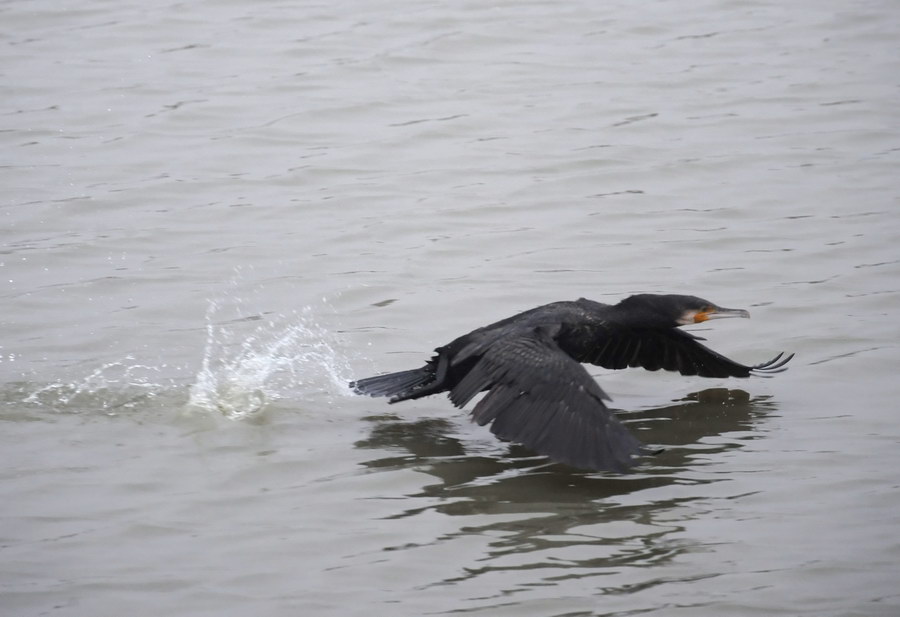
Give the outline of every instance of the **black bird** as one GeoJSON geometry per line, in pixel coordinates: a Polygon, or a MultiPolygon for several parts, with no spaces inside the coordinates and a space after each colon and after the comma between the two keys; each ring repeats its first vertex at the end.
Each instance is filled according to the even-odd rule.
{"type": "Polygon", "coordinates": [[[624,472],[637,463],[634,458],[643,447],[604,405],[608,396],[580,363],[588,363],[611,369],[641,367],[653,371],[661,369],[706,377],[747,377],[751,375],[769,375],[786,370],[785,364],[794,356],[781,353],[767,362],[749,366],[730,360],[698,342],[704,340],[677,327],[725,317],[749,317],[747,310],[723,308],[694,296],[641,294],[629,297],[612,306],[582,298],[543,305],[470,332],[435,350],[436,354],[420,368],[361,379],[348,384],[359,394],[391,397],[391,404],[448,391],[451,402],[460,409],[481,391],[489,391],[472,410],[472,419],[482,426],[492,421],[491,431],[501,439],[516,442],[554,460],[580,468],[624,472]]]}

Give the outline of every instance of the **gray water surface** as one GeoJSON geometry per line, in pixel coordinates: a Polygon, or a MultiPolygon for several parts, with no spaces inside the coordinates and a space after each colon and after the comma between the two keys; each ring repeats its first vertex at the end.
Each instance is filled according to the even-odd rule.
{"type": "Polygon", "coordinates": [[[0,5],[0,183],[0,450],[0,613],[7,615],[625,616],[896,616],[900,610],[900,420],[898,416],[900,213],[900,9],[891,1],[506,2],[278,2],[108,3],[7,2],[0,5]],[[583,296],[610,303],[635,292],[684,292],[750,311],[754,317],[692,328],[717,350],[746,364],[794,351],[790,370],[771,379],[719,380],[590,367],[636,436],[663,451],[626,476],[575,471],[496,440],[440,396],[395,406],[348,393],[346,380],[420,365],[434,347],[476,327],[545,302],[583,296]]]}

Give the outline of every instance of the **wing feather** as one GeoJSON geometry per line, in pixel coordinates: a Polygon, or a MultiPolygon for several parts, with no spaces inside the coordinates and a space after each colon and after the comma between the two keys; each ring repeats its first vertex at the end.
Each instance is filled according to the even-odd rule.
{"type": "Polygon", "coordinates": [[[653,371],[661,369],[678,372],[684,375],[698,375],[706,377],[747,377],[751,375],[765,376],[786,370],[785,364],[794,356],[781,354],[769,361],[754,365],[745,365],[732,360],[700,343],[700,338],[677,329],[663,330],[633,329],[624,333],[620,332],[609,335],[585,361],[605,368],[616,369],[627,366],[644,368],[653,371]]]}
{"type": "Polygon", "coordinates": [[[582,468],[625,472],[636,463],[632,458],[640,453],[641,445],[610,412],[603,401],[607,396],[582,365],[562,351],[550,335],[540,328],[526,329],[520,335],[497,340],[487,347],[465,377],[449,393],[454,405],[463,406],[480,390],[488,389],[486,396],[477,403],[472,413],[473,419],[480,425],[491,423],[491,431],[500,438],[519,443],[554,460],[582,468]]]}

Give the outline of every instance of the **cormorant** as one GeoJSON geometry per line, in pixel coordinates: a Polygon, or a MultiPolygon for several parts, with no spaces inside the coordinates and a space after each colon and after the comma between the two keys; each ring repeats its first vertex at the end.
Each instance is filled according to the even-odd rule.
{"type": "Polygon", "coordinates": [[[436,354],[420,368],[371,377],[349,383],[356,393],[374,396],[390,396],[393,403],[448,391],[451,402],[460,409],[481,391],[489,391],[473,408],[472,417],[480,426],[492,422],[491,431],[503,440],[517,442],[556,461],[585,469],[624,472],[637,463],[634,458],[643,446],[610,412],[603,400],[611,400],[580,363],[588,363],[610,369],[641,367],[653,371],[661,369],[706,377],[747,377],[753,374],[768,375],[786,370],[785,364],[794,356],[782,353],[762,364],[744,365],[727,358],[698,342],[704,340],[677,327],[725,317],[749,317],[747,310],[723,308],[695,296],[639,294],[611,306],[586,299],[549,303],[472,331],[435,350],[436,354]]]}

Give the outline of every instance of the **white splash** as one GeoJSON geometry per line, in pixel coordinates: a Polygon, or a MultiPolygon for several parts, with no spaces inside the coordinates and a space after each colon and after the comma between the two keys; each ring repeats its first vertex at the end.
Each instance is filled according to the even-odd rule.
{"type": "Polygon", "coordinates": [[[201,368],[191,389],[188,408],[220,413],[230,419],[238,420],[258,416],[273,402],[300,388],[305,398],[317,390],[329,393],[346,393],[350,370],[347,360],[337,352],[333,335],[317,323],[310,307],[286,316],[265,319],[259,316],[244,317],[224,323],[217,323],[216,318],[222,309],[217,302],[211,302],[206,317],[207,338],[201,368]],[[247,323],[260,322],[252,331],[246,332],[247,323]]]}

